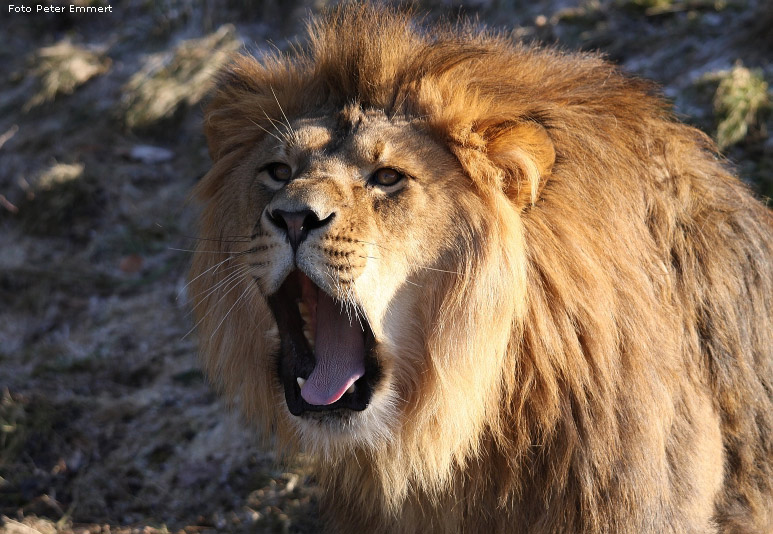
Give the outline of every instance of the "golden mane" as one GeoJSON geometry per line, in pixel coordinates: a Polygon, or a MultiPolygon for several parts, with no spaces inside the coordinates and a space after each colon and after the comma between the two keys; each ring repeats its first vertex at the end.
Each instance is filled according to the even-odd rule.
{"type": "MultiPolygon", "coordinates": [[[[528,532],[638,532],[670,524],[673,532],[698,532],[689,526],[703,520],[725,532],[770,532],[773,520],[773,218],[729,171],[704,133],[676,122],[651,84],[625,75],[598,56],[516,44],[504,36],[463,26],[421,29],[406,14],[350,4],[311,24],[307,45],[259,58],[241,55],[222,73],[206,113],[205,128],[214,165],[196,191],[205,204],[202,235],[224,236],[220,217],[228,190],[228,179],[254,144],[287,118],[334,115],[350,105],[383,111],[388,117],[420,118],[430,134],[457,158],[485,206],[455,257],[446,257],[423,316],[424,344],[413,356],[425,365],[412,397],[406,399],[399,433],[369,448],[327,448],[319,480],[336,499],[333,514],[345,531],[392,530],[492,532],[528,525],[528,532]],[[719,431],[725,466],[704,466],[719,431]],[[714,495],[712,473],[720,469],[721,489],[714,495]]],[[[268,315],[258,298],[221,327],[205,310],[234,308],[239,291],[215,305],[214,296],[199,298],[203,349],[209,373],[231,398],[238,397],[246,413],[291,446],[298,443],[297,429],[279,417],[267,367],[254,362],[254,354],[269,350],[249,315],[268,315]]],[[[198,254],[191,276],[205,272],[232,251],[224,248],[222,256],[198,254]]]]}

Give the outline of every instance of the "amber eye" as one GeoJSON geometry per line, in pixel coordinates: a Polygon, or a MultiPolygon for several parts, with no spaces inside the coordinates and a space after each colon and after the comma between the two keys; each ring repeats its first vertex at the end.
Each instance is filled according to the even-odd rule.
{"type": "Polygon", "coordinates": [[[283,163],[270,163],[266,168],[267,171],[272,178],[278,181],[288,181],[292,176],[292,171],[291,167],[283,163]]]}
{"type": "Polygon", "coordinates": [[[394,185],[401,181],[406,176],[393,168],[381,168],[372,175],[371,180],[373,184],[386,187],[394,185]]]}

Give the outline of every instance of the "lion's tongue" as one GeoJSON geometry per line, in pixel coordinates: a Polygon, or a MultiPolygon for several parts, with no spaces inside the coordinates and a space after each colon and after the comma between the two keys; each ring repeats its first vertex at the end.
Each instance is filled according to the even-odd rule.
{"type": "Polygon", "coordinates": [[[364,337],[358,321],[350,319],[348,314],[329,296],[324,291],[319,291],[316,312],[315,347],[316,366],[301,389],[301,396],[311,405],[329,405],[338,400],[355,381],[364,375],[364,337]]]}

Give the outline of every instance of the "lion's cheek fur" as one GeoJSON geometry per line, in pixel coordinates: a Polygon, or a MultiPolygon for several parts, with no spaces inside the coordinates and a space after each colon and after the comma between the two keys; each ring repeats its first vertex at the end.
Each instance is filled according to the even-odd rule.
{"type": "Polygon", "coordinates": [[[436,495],[447,487],[454,472],[480,453],[483,433],[501,438],[506,433],[499,408],[513,392],[511,339],[518,334],[526,303],[523,235],[518,216],[503,195],[494,195],[487,206],[480,206],[488,215],[488,220],[477,239],[478,247],[468,249],[477,257],[458,262],[456,268],[469,269],[465,272],[456,271],[424,277],[420,292],[413,286],[405,287],[405,293],[416,293],[411,306],[403,308],[398,300],[396,308],[409,310],[415,326],[411,327],[404,321],[400,336],[388,343],[391,356],[392,379],[398,398],[403,399],[401,422],[395,442],[385,445],[388,453],[378,455],[379,469],[374,470],[375,477],[380,483],[386,506],[398,506],[410,486],[429,495],[436,495]],[[500,224],[506,217],[510,224],[500,224]]]}

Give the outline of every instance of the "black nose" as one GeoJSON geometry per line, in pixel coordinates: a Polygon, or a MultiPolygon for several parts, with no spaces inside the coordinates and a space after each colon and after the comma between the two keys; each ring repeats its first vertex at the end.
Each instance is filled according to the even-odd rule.
{"type": "Polygon", "coordinates": [[[306,238],[309,231],[326,225],[334,218],[334,212],[322,219],[313,211],[309,209],[298,211],[288,211],[278,209],[267,212],[267,218],[275,225],[285,231],[294,253],[298,247],[306,238]]]}

